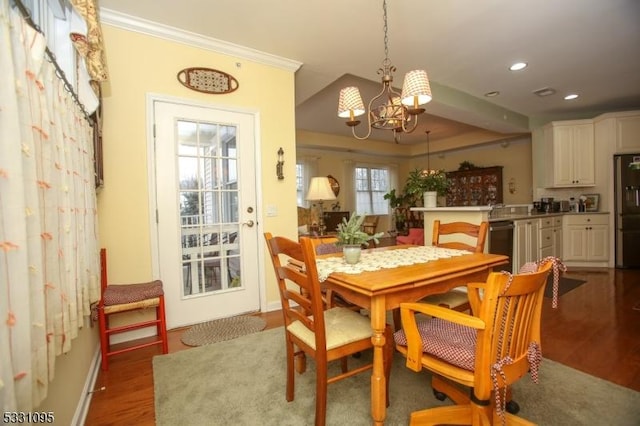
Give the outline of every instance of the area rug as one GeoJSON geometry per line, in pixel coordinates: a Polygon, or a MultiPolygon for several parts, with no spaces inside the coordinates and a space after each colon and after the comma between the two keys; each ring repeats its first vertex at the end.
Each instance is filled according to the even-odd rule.
{"type": "MultiPolygon", "coordinates": [[[[314,424],[315,373],[313,360],[309,360],[305,374],[296,375],[294,401],[288,403],[285,398],[285,340],[283,328],[279,327],[224,342],[153,357],[156,426],[166,426],[180,424],[193,426],[204,425],[252,425],[297,426],[314,424]]],[[[534,384],[529,377],[524,377],[514,387],[514,399],[521,407],[520,416],[541,425],[596,425],[637,426],[640,418],[640,393],[583,373],[547,359],[542,360],[539,385],[534,384]]],[[[411,412],[427,407],[446,404],[435,399],[429,385],[430,378],[427,372],[415,373],[405,367],[403,357],[396,353],[390,380],[390,406],[387,411],[387,425],[406,425],[411,412]]],[[[370,425],[370,373],[366,372],[332,384],[328,388],[327,425],[370,425]]],[[[365,351],[360,359],[349,359],[352,365],[370,360],[371,351],[365,351]]]]}
{"type": "MultiPolygon", "coordinates": [[[[561,296],[575,289],[585,283],[586,281],[578,279],[569,278],[562,275],[559,280],[558,292],[558,296],[561,296]]],[[[553,294],[553,274],[550,274],[548,278],[547,284],[545,288],[545,297],[552,298],[553,294]]]]}
{"type": "Polygon", "coordinates": [[[198,324],[193,326],[182,334],[181,340],[185,345],[192,346],[201,346],[237,338],[241,336],[257,332],[263,330],[266,326],[266,321],[259,317],[247,315],[225,318],[198,324]]]}

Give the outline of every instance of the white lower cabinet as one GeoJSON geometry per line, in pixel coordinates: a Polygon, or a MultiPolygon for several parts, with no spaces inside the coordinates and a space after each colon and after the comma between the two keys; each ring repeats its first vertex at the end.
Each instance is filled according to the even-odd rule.
{"type": "Polygon", "coordinates": [[[514,220],[514,237],[513,260],[513,273],[517,272],[526,263],[538,260],[539,252],[539,225],[540,219],[534,219],[514,220]]]}
{"type": "Polygon", "coordinates": [[[538,259],[542,259],[551,256],[562,258],[562,216],[543,217],[539,219],[539,252],[538,259]]]}
{"type": "Polygon", "coordinates": [[[568,261],[603,262],[608,261],[609,257],[609,222],[607,214],[594,214],[582,213],[580,214],[564,215],[564,221],[563,260],[568,261]]]}
{"type": "Polygon", "coordinates": [[[554,250],[552,255],[561,259],[563,258],[563,216],[555,216],[553,219],[554,222],[553,227],[554,250]]]}

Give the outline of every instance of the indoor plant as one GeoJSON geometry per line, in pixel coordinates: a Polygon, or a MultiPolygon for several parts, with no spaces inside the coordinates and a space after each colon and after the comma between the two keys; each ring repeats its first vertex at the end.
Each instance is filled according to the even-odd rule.
{"type": "Polygon", "coordinates": [[[389,201],[389,207],[393,209],[393,217],[396,231],[400,232],[404,231],[406,217],[404,213],[404,209],[408,206],[409,200],[410,197],[407,194],[403,193],[396,194],[396,189],[392,189],[392,190],[384,195],[384,199],[389,201]]]}
{"type": "Polygon", "coordinates": [[[365,217],[353,213],[347,222],[345,217],[337,228],[337,245],[343,247],[343,252],[346,262],[351,264],[355,263],[359,260],[362,246],[368,246],[370,239],[377,243],[379,238],[385,233],[381,232],[371,235],[361,230],[365,217]]]}
{"type": "MultiPolygon", "coordinates": [[[[447,194],[450,183],[444,170],[422,170],[417,168],[410,172],[406,182],[404,192],[412,197],[414,205],[417,204],[417,201],[423,198],[425,193],[431,192],[438,196],[443,196],[447,194]]],[[[424,203],[425,207],[427,207],[426,203],[424,203]]]]}

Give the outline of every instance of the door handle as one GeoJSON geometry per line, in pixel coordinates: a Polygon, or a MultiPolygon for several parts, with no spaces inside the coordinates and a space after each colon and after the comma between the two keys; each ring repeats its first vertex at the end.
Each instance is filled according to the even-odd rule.
{"type": "Polygon", "coordinates": [[[243,225],[245,225],[249,227],[253,227],[254,226],[254,222],[253,220],[249,220],[249,221],[243,223],[243,225]]]}

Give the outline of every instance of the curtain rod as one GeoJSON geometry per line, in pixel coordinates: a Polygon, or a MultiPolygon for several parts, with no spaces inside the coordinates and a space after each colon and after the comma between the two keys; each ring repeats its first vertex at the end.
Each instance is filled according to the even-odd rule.
{"type": "MultiPolygon", "coordinates": [[[[56,61],[55,54],[47,47],[45,47],[45,52],[49,60],[54,66],[56,70],[56,76],[63,81],[65,89],[69,92],[77,106],[79,107],[92,128],[95,123],[94,119],[90,116],[76,94],[75,90],[66,77],[65,73],[56,61]]],[[[41,29],[33,20],[31,16],[31,12],[25,7],[21,0],[13,0],[13,1],[21,13],[26,22],[39,33],[46,37],[46,36],[41,29]]]]}

